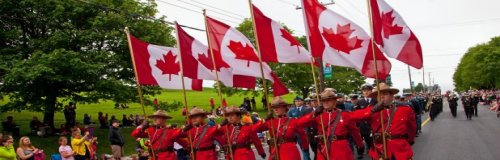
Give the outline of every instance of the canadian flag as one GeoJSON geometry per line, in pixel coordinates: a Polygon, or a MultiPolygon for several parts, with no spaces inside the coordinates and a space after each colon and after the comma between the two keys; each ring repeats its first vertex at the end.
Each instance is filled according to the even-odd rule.
{"type": "Polygon", "coordinates": [[[420,43],[418,39],[406,24],[400,15],[390,6],[383,0],[370,0],[370,6],[372,14],[374,37],[375,42],[380,45],[382,50],[390,57],[394,58],[418,69],[422,68],[423,64],[422,51],[420,43]]]}
{"type": "Polygon", "coordinates": [[[176,23],[176,27],[178,39],[178,45],[180,49],[184,72],[184,76],[194,79],[212,80],[216,80],[215,72],[217,72],[219,76],[219,80],[227,87],[250,88],[255,88],[256,84],[256,78],[251,76],[233,75],[232,72],[232,68],[225,62],[221,59],[220,55],[217,55],[216,60],[216,67],[214,68],[213,64],[212,57],[207,46],[203,44],[199,41],[195,39],[182,29],[180,25],[176,23]]]}
{"type": "MultiPolygon", "coordinates": [[[[142,41],[129,34],[131,47],[133,52],[133,56],[139,84],[144,85],[150,85],[159,86],[166,89],[182,89],[182,79],[178,53],[176,48],[167,47],[149,44],[142,41]]],[[[202,80],[196,79],[184,78],[185,89],[190,90],[195,90],[202,91],[202,80]]]]}
{"type": "Polygon", "coordinates": [[[311,60],[311,56],[309,52],[283,27],[277,22],[265,16],[256,6],[252,4],[252,7],[254,16],[254,20],[259,46],[260,51],[263,61],[268,62],[293,63],[309,63],[311,60]]]}
{"type": "MultiPolygon", "coordinates": [[[[233,69],[232,73],[236,75],[240,75],[256,77],[261,77],[260,66],[258,57],[255,51],[253,46],[247,38],[241,33],[235,29],[221,22],[206,16],[207,28],[207,32],[209,32],[209,38],[212,51],[215,57],[215,55],[219,54],[224,62],[233,69]]],[[[269,80],[273,82],[273,87],[274,95],[277,96],[283,95],[288,93],[288,90],[267,64],[263,62],[263,67],[264,77],[269,80]]]]}
{"type": "Polygon", "coordinates": [[[346,18],[328,9],[322,5],[316,0],[302,0],[303,8],[305,19],[308,29],[307,33],[310,44],[310,50],[313,56],[322,58],[324,62],[334,65],[354,68],[366,77],[375,78],[377,73],[379,79],[385,79],[389,73],[391,68],[391,64],[388,60],[377,47],[372,45],[370,36],[360,27],[346,18]],[[378,73],[374,64],[376,59],[377,63],[378,73]],[[374,57],[371,51],[375,51],[377,57],[374,57]]]}

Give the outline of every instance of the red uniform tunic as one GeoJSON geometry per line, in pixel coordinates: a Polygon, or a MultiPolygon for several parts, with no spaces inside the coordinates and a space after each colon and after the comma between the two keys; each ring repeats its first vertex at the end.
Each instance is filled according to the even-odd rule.
{"type": "MultiPolygon", "coordinates": [[[[338,122],[335,130],[334,135],[338,137],[346,137],[350,134],[358,147],[363,146],[359,129],[357,127],[354,121],[351,119],[350,112],[343,112],[339,110],[334,110],[330,112],[324,112],[320,115],[316,117],[313,116],[313,113],[307,115],[299,119],[299,125],[303,126],[306,125],[316,125],[318,129],[318,135],[322,135],[323,131],[320,118],[322,117],[326,132],[325,136],[328,138],[333,128],[333,124],[336,117],[339,112],[340,114],[340,118],[338,122]]],[[[330,141],[331,144],[329,150],[329,154],[330,160],[350,160],[354,159],[353,153],[347,138],[339,138],[341,139],[330,141]]],[[[322,160],[326,159],[324,140],[322,139],[317,139],[317,142],[320,146],[317,153],[318,160],[322,160]]]]}
{"type": "MultiPolygon", "coordinates": [[[[219,137],[223,135],[225,133],[220,130],[217,130],[217,128],[212,126],[212,127],[205,124],[203,125],[197,126],[193,126],[189,131],[182,133],[182,137],[188,137],[187,133],[191,136],[193,147],[195,151],[195,159],[213,160],[217,160],[217,154],[215,150],[215,146],[214,141],[219,140],[217,137],[219,137]],[[206,131],[204,135],[202,135],[202,134],[205,129],[206,126],[206,131]]],[[[191,147],[188,148],[191,149],[191,147]]]]}
{"type": "MultiPolygon", "coordinates": [[[[265,153],[262,144],[252,126],[248,125],[237,125],[227,124],[218,129],[225,133],[219,138],[224,146],[227,146],[227,136],[229,136],[231,144],[233,151],[233,156],[234,160],[255,160],[255,156],[253,151],[250,146],[253,143],[259,154],[261,155],[265,153]]],[[[229,159],[229,152],[227,150],[226,159],[229,159]]]]}
{"type": "MultiPolygon", "coordinates": [[[[416,131],[416,124],[414,111],[410,107],[406,105],[399,105],[394,115],[391,126],[388,130],[388,134],[392,137],[398,136],[399,138],[386,138],[387,150],[387,154],[390,158],[394,158],[400,160],[407,160],[413,157],[413,152],[409,142],[414,142],[416,131]],[[401,136],[408,136],[405,138],[401,138],[401,136]]],[[[391,109],[385,109],[375,114],[371,114],[371,108],[374,106],[368,106],[367,108],[353,112],[352,118],[356,120],[367,119],[371,122],[372,129],[374,134],[381,134],[382,130],[380,120],[380,114],[382,114],[384,121],[384,127],[388,127],[388,118],[391,113],[391,109]]],[[[374,142],[374,147],[370,148],[369,155],[374,159],[378,159],[379,155],[383,155],[383,142],[374,142]]]]}
{"type": "Polygon", "coordinates": [[[161,160],[176,160],[176,155],[173,149],[173,143],[179,141],[179,144],[185,144],[185,142],[181,142],[179,138],[181,134],[181,130],[179,129],[172,129],[164,127],[150,127],[148,128],[143,132],[141,128],[138,127],[131,133],[132,137],[139,138],[149,138],[152,145],[152,148],[156,157],[156,159],[161,160]],[[162,133],[165,131],[165,134],[162,133]]]}
{"type": "MultiPolygon", "coordinates": [[[[257,132],[260,132],[265,130],[269,130],[274,129],[270,133],[271,137],[277,137],[274,135],[277,135],[279,141],[282,141],[277,143],[279,150],[279,158],[285,160],[300,160],[301,156],[299,150],[296,145],[296,135],[299,135],[301,142],[301,147],[308,150],[309,146],[305,132],[303,127],[298,125],[298,119],[294,119],[285,116],[283,117],[274,118],[264,123],[260,122],[254,125],[257,132]],[[287,121],[289,121],[287,126],[287,121]]],[[[269,141],[269,154],[270,152],[269,160],[272,160],[276,154],[276,150],[274,147],[273,141],[269,141]]]]}

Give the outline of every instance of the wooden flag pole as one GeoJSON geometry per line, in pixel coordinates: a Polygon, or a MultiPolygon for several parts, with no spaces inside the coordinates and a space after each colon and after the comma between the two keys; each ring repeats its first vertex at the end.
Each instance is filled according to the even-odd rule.
{"type": "MultiPolygon", "coordinates": [[[[138,95],[140,100],[140,104],[143,112],[143,115],[146,121],[146,114],[144,104],[144,100],[142,91],[141,86],[139,82],[139,80],[136,66],[135,61],[133,50],[131,42],[130,33],[128,27],[125,27],[124,32],[126,33],[128,42],[129,50],[133,66],[133,68],[135,76],[137,88],[138,95]]],[[[154,149],[151,148],[152,158],[154,160],[156,160],[154,149]]],[[[148,138],[149,136],[149,132],[147,132],[148,134],[148,138]]]]}
{"type": "MultiPolygon", "coordinates": [[[[314,64],[315,62],[314,57],[311,57],[311,71],[313,78],[315,88],[317,104],[320,105],[320,97],[318,84],[315,72],[314,71],[314,64]]],[[[320,120],[322,131],[323,140],[325,145],[326,153],[326,159],[329,160],[329,154],[328,141],[326,137],[326,131],[323,119],[324,118],[320,117],[320,120]]],[[[324,65],[322,64],[321,64],[319,65],[324,65]]]]}
{"type": "MultiPolygon", "coordinates": [[[[375,48],[376,47],[373,39],[374,34],[373,27],[373,21],[372,16],[371,5],[370,0],[367,0],[368,5],[369,21],[371,33],[371,38],[372,52],[374,60],[375,72],[376,85],[377,91],[377,102],[380,102],[380,88],[378,74],[378,68],[377,59],[376,55],[375,48]]],[[[383,150],[383,158],[384,160],[387,159],[387,150],[386,137],[386,133],[384,129],[384,120],[383,115],[384,114],[380,113],[380,119],[382,132],[383,150]]]]}
{"type": "MultiPolygon", "coordinates": [[[[221,83],[220,83],[216,65],[215,58],[211,45],[210,36],[210,32],[208,28],[208,23],[205,9],[203,9],[203,13],[205,21],[205,25],[207,38],[209,50],[211,55],[213,65],[213,69],[215,73],[216,77],[216,81],[218,89],[218,93],[221,103],[222,106],[223,102],[223,101],[221,89],[221,83]]],[[[227,141],[229,153],[229,156],[230,160],[234,160],[234,157],[232,148],[232,144],[230,140],[228,128],[226,126],[225,136],[227,137],[227,141]]],[[[224,112],[223,114],[223,118],[226,118],[226,114],[224,112]]]]}
{"type": "MultiPolygon", "coordinates": [[[[314,84],[316,92],[316,99],[319,107],[320,103],[320,98],[319,89],[316,77],[314,70],[314,64],[315,62],[314,57],[315,56],[311,56],[311,73],[313,77],[314,84]]],[[[325,154],[326,160],[330,160],[329,153],[328,141],[327,140],[325,127],[324,123],[323,118],[320,118],[320,122],[322,131],[323,141],[325,149],[325,154]]],[[[305,30],[306,28],[306,33],[309,33],[307,21],[305,14],[305,9],[303,9],[304,3],[305,2],[301,1],[302,5],[304,24],[305,30]]],[[[309,50],[310,52],[311,50],[311,46],[310,41],[308,37],[310,35],[306,34],[307,37],[306,37],[309,50]]],[[[319,64],[322,65],[324,64],[319,64]]],[[[312,55],[312,51],[311,54],[312,55]]]]}
{"type": "MultiPolygon", "coordinates": [[[[181,74],[182,81],[181,79],[182,85],[183,95],[184,103],[184,107],[187,113],[188,112],[188,105],[186,93],[184,77],[184,70],[182,60],[182,52],[179,41],[179,32],[177,29],[178,24],[177,23],[175,20],[174,22],[176,25],[176,37],[178,52],[179,58],[179,62],[181,74]]],[[[190,146],[190,159],[195,160],[194,150],[193,141],[191,134],[187,133],[188,137],[188,141],[190,146]]],[[[186,122],[187,124],[191,123],[189,118],[189,114],[186,114],[186,122]]]]}
{"type": "MultiPolygon", "coordinates": [[[[250,9],[253,27],[255,40],[255,43],[257,47],[256,49],[258,56],[259,60],[259,64],[260,68],[261,76],[263,84],[264,96],[266,100],[266,107],[269,113],[270,111],[271,113],[271,107],[269,103],[267,85],[267,81],[264,74],[263,67],[262,54],[261,56],[260,48],[258,40],[259,39],[258,36],[256,27],[254,14],[252,4],[252,0],[248,0],[249,5],[250,9]]],[[[274,147],[274,148],[276,151],[276,159],[279,160],[279,151],[277,143],[277,133],[279,131],[275,131],[277,132],[272,134],[270,135],[274,137],[272,139],[274,147]]],[[[274,125],[273,123],[269,123],[271,124],[271,132],[274,132],[274,125]]]]}

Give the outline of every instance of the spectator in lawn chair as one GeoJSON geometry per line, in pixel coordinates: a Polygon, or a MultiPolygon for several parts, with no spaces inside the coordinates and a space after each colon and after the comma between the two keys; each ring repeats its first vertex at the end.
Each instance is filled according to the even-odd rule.
{"type": "Polygon", "coordinates": [[[122,135],[121,136],[120,128],[120,124],[118,120],[114,120],[112,123],[112,125],[110,128],[109,133],[108,135],[111,146],[112,153],[115,160],[120,160],[123,155],[123,147],[125,143],[125,142],[122,135]]]}
{"type": "Polygon", "coordinates": [[[182,131],[181,137],[190,137],[192,141],[193,146],[188,148],[193,148],[193,153],[195,157],[193,159],[217,160],[217,153],[215,149],[215,145],[214,142],[219,140],[216,138],[223,135],[224,131],[218,129],[214,126],[209,126],[204,120],[212,113],[207,112],[200,108],[196,107],[191,109],[188,116],[191,122],[183,128],[182,131]]]}
{"type": "Polygon", "coordinates": [[[28,137],[24,136],[20,138],[19,145],[16,151],[17,154],[19,159],[22,160],[35,160],[35,157],[40,157],[36,159],[43,157],[42,159],[44,159],[45,155],[42,150],[39,149],[34,147],[31,143],[30,139],[28,137]]]}
{"type": "Polygon", "coordinates": [[[85,125],[89,125],[93,122],[91,122],[91,117],[86,113],[84,114],[83,123],[85,125]]]}
{"type": "MultiPolygon", "coordinates": [[[[299,126],[296,118],[287,117],[288,104],[280,97],[275,97],[273,101],[271,102],[271,106],[276,116],[273,115],[273,112],[269,112],[266,118],[266,122],[261,122],[255,125],[254,127],[257,132],[261,132],[265,130],[268,130],[271,138],[268,140],[269,150],[270,155],[268,160],[272,160],[278,157],[279,159],[294,160],[302,160],[301,155],[299,149],[296,144],[298,143],[297,137],[299,137],[301,141],[299,142],[304,154],[305,152],[309,153],[309,149],[305,132],[303,126],[299,126]],[[274,147],[275,140],[278,148],[274,147]]],[[[309,157],[308,154],[303,156],[309,157]]]]}
{"type": "MultiPolygon", "coordinates": [[[[176,155],[174,151],[174,142],[179,141],[184,141],[179,138],[181,134],[181,130],[174,128],[167,128],[167,120],[173,118],[167,114],[164,110],[158,110],[152,115],[148,116],[148,118],[153,119],[153,126],[150,126],[148,121],[145,121],[140,125],[131,133],[132,137],[139,138],[148,138],[151,142],[150,146],[153,154],[151,155],[154,160],[175,160],[177,159],[176,155]]],[[[187,144],[183,142],[179,144],[187,144]]]]}
{"type": "Polygon", "coordinates": [[[45,136],[47,134],[51,134],[50,127],[47,125],[46,125],[39,120],[37,116],[33,116],[33,118],[31,122],[30,123],[30,128],[39,136],[45,136]]]}
{"type": "Polygon", "coordinates": [[[266,153],[265,153],[261,143],[256,133],[251,125],[246,125],[241,122],[242,115],[246,111],[242,111],[238,108],[234,107],[228,107],[225,111],[226,118],[221,122],[221,126],[220,130],[226,132],[220,137],[221,143],[224,147],[226,152],[226,160],[231,158],[235,160],[255,160],[254,153],[250,145],[253,144],[257,150],[259,155],[264,159],[266,157],[266,153]],[[231,147],[233,155],[230,155],[229,146],[231,147]],[[227,139],[231,140],[231,144],[227,145],[227,139]]]}
{"type": "Polygon", "coordinates": [[[17,157],[16,152],[13,145],[14,142],[12,136],[7,135],[3,135],[1,139],[0,137],[0,159],[3,160],[17,160],[17,157]]]}

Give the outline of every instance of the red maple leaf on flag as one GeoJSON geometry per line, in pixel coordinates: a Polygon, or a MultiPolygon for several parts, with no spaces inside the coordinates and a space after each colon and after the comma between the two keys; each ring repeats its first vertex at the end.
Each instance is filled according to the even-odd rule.
{"type": "Polygon", "coordinates": [[[174,55],[170,50],[167,54],[163,55],[163,60],[159,59],[156,62],[156,67],[158,67],[162,72],[162,74],[169,74],[169,81],[171,81],[171,76],[172,74],[176,75],[179,73],[180,69],[178,62],[176,62],[176,57],[178,56],[174,55]]]}
{"type": "MultiPolygon", "coordinates": [[[[214,69],[211,54],[209,51],[207,51],[208,55],[204,55],[206,54],[201,52],[199,53],[198,54],[198,61],[207,68],[211,70],[212,72],[214,69]]],[[[217,56],[215,56],[216,66],[216,70],[219,71],[220,71],[220,68],[230,68],[230,67],[226,62],[222,61],[221,57],[217,58],[217,56]]]]}
{"type": "Polygon", "coordinates": [[[247,63],[247,67],[249,67],[250,61],[254,61],[258,63],[259,59],[253,48],[250,45],[246,44],[244,45],[240,42],[238,42],[230,41],[230,43],[228,46],[229,49],[235,54],[237,59],[245,60],[249,61],[247,63]]]}
{"type": "Polygon", "coordinates": [[[394,10],[390,10],[392,11],[386,13],[382,12],[382,17],[381,17],[383,33],[385,38],[387,39],[390,35],[402,34],[402,31],[403,27],[399,26],[396,24],[393,25],[393,22],[395,18],[396,17],[392,16],[394,10]]]}
{"type": "Polygon", "coordinates": [[[300,54],[300,50],[299,48],[301,45],[293,36],[284,29],[283,28],[279,30],[281,31],[281,36],[285,39],[290,42],[290,46],[296,46],[297,48],[298,53],[300,54]]]}
{"type": "Polygon", "coordinates": [[[351,34],[356,30],[350,28],[350,24],[347,24],[342,26],[338,24],[337,25],[337,32],[335,33],[332,28],[327,28],[323,27],[323,31],[322,35],[324,36],[330,47],[343,52],[349,54],[351,50],[352,50],[363,47],[361,45],[363,41],[363,40],[357,38],[357,36],[351,37],[350,38],[351,34]]]}

